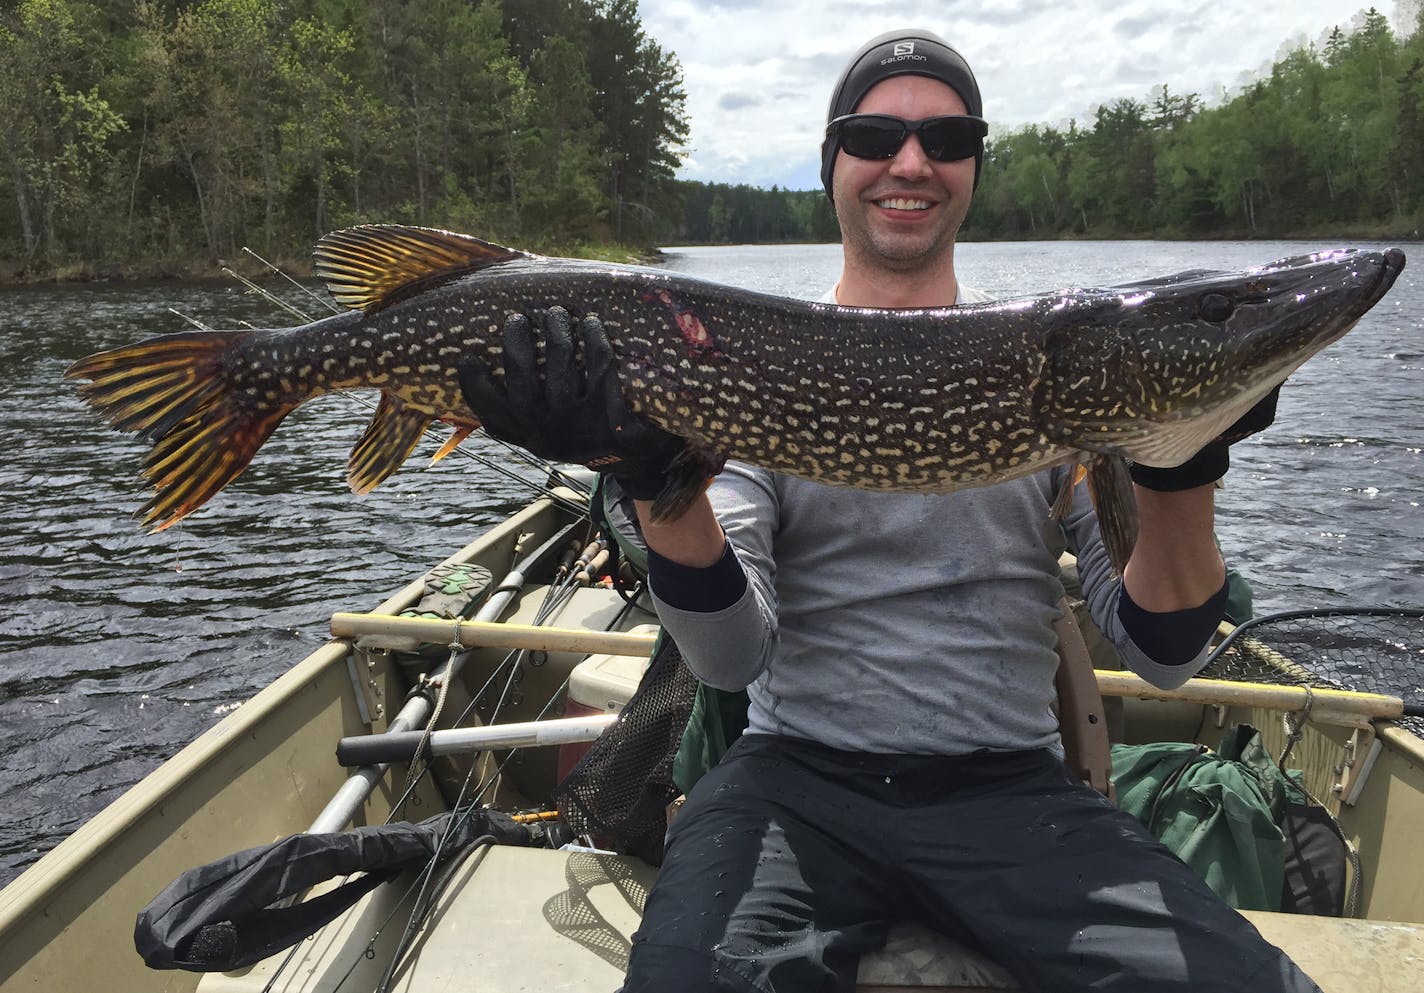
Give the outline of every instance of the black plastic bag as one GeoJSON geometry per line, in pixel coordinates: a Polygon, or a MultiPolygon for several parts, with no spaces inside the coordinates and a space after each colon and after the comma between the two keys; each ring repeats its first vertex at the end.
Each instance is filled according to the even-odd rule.
{"type": "Polygon", "coordinates": [[[401,822],[324,834],[298,834],[265,846],[249,849],[182,873],[137,915],[134,946],[150,968],[205,972],[230,971],[258,962],[312,935],[376,887],[405,869],[426,864],[438,855],[442,864],[464,852],[477,840],[487,837],[497,844],[529,845],[530,832],[499,811],[481,809],[440,814],[417,824],[401,822]],[[366,874],[318,897],[287,907],[272,906],[328,879],[358,872],[366,874]]]}

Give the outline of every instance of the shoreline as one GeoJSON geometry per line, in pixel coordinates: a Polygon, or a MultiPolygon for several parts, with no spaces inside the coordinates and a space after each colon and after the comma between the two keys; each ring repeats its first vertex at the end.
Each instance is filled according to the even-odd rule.
{"type": "MultiPolygon", "coordinates": [[[[277,258],[270,267],[246,255],[237,261],[224,259],[133,263],[78,261],[36,271],[0,261],[0,288],[113,283],[224,281],[234,278],[228,271],[252,280],[278,272],[295,279],[315,280],[314,268],[308,257],[277,258]]],[[[1029,238],[970,237],[960,239],[960,245],[1030,242],[1187,242],[1318,241],[1346,247],[1352,242],[1390,242],[1406,245],[1424,240],[1424,228],[1382,225],[1375,227],[1340,230],[1250,234],[1235,232],[1198,236],[1161,232],[1129,235],[1058,233],[1029,238]]],[[[549,254],[629,265],[659,265],[667,260],[661,248],[641,249],[611,243],[552,250],[549,254]]],[[[731,247],[744,244],[758,245],[805,244],[809,242],[678,242],[679,247],[731,247]]],[[[814,244],[839,244],[835,242],[818,242],[814,244]]]]}
{"type": "MultiPolygon", "coordinates": [[[[313,263],[307,256],[271,259],[271,266],[258,261],[251,256],[244,255],[239,259],[214,259],[136,263],[81,261],[69,262],[45,269],[35,270],[0,261],[0,288],[70,285],[97,283],[186,282],[225,281],[233,279],[231,273],[253,280],[274,274],[274,270],[297,280],[316,280],[313,263]]],[[[552,254],[567,253],[567,257],[634,265],[658,265],[667,259],[660,249],[640,249],[628,246],[600,244],[563,249],[552,254]]]]}

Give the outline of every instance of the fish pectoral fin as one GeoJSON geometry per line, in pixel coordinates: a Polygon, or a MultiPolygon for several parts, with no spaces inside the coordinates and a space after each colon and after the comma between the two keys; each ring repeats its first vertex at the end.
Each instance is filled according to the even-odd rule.
{"type": "Polygon", "coordinates": [[[478,425],[466,425],[462,424],[456,426],[455,432],[434,455],[430,462],[432,466],[437,463],[457,449],[461,443],[471,435],[478,425]]]}
{"type": "Polygon", "coordinates": [[[1116,456],[1096,456],[1089,464],[1087,475],[1089,489],[1096,512],[1101,536],[1116,575],[1122,576],[1135,544],[1138,530],[1138,515],[1132,482],[1125,461],[1116,456]]]}
{"type": "Polygon", "coordinates": [[[466,235],[443,230],[403,225],[364,225],[331,232],[320,239],[313,251],[315,270],[335,300],[348,308],[371,312],[418,293],[488,267],[533,256],[466,235]]]}
{"type": "Polygon", "coordinates": [[[1277,385],[1277,379],[1264,379],[1255,386],[1192,417],[1180,416],[1176,420],[1154,422],[1147,419],[1093,420],[1059,417],[1053,431],[1044,432],[1054,439],[1074,447],[1106,455],[1118,455],[1152,467],[1169,468],[1181,465],[1229,428],[1277,385]]]}
{"type": "Polygon", "coordinates": [[[433,419],[430,414],[407,407],[399,398],[383,392],[377,411],[349,456],[347,478],[350,488],[357,494],[367,493],[389,477],[407,458],[433,419]]]}

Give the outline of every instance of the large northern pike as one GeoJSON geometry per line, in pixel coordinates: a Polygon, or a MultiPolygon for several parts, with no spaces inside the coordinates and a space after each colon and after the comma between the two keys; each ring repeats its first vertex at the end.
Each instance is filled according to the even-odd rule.
{"type": "Polygon", "coordinates": [[[815,481],[874,490],[941,492],[1002,481],[1096,455],[1121,456],[1158,467],[1181,464],[1318,351],[1345,334],[1389,289],[1405,263],[1399,250],[1334,252],[1294,258],[1238,273],[1197,271],[1105,289],[1067,290],[1007,301],[936,310],[897,311],[835,307],[750,292],[663,271],[534,256],[454,233],[399,226],[368,226],[330,233],[315,248],[316,269],[347,312],[295,328],[177,333],[93,355],[69,368],[67,376],[91,380],[80,392],[112,424],[153,441],[142,470],[157,492],[141,510],[146,523],[164,529],[200,506],[239,474],[285,416],[306,400],[329,391],[371,387],[382,391],[379,409],[349,458],[348,479],[355,492],[367,492],[397,469],[433,420],[457,429],[437,460],[480,424],[458,387],[457,360],[479,354],[498,372],[505,316],[557,306],[603,319],[629,408],[689,442],[688,462],[654,507],[663,514],[688,501],[725,456],[815,481]]]}

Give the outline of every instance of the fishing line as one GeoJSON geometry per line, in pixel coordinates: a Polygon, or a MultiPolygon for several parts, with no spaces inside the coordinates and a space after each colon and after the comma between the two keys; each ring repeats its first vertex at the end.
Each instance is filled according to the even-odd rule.
{"type": "MultiPolygon", "coordinates": [[[[478,754],[473,757],[452,809],[464,812],[452,820],[431,858],[407,887],[391,911],[381,923],[366,945],[370,951],[387,925],[414,894],[415,898],[410,917],[377,990],[386,991],[396,969],[409,948],[411,940],[423,927],[430,912],[447,887],[459,865],[453,864],[434,888],[430,886],[446,842],[458,826],[466,822],[490,788],[500,779],[505,768],[520,749],[515,748],[480,786],[479,792],[467,802],[478,765],[478,754]]],[[[548,714],[568,685],[567,678],[536,716],[535,720],[543,719],[548,714]]],[[[340,989],[358,963],[354,963],[335,988],[340,989]]],[[[426,762],[422,774],[429,770],[430,763],[426,762]]],[[[512,651],[505,661],[519,653],[512,651]]]]}
{"type": "MultiPolygon", "coordinates": [[[[391,961],[385,977],[378,989],[384,991],[401,958],[408,950],[410,942],[425,924],[430,912],[453,878],[458,865],[448,869],[443,878],[430,889],[428,900],[426,892],[434,875],[433,871],[447,838],[457,825],[467,820],[496,783],[500,781],[504,770],[521,750],[517,747],[510,750],[509,754],[481,784],[473,799],[467,800],[478,764],[477,759],[472,762],[456,798],[454,809],[463,811],[459,818],[453,820],[427,867],[430,871],[422,870],[421,876],[410,885],[400,902],[400,906],[418,884],[422,889],[412,910],[412,918],[391,961]]],[[[566,677],[535,716],[534,721],[543,720],[557,705],[569,686],[570,677],[566,677]]],[[[604,630],[612,630],[625,618],[631,609],[631,604],[624,604],[617,613],[605,626],[604,630]]],[[[486,682],[486,688],[493,682],[498,670],[511,658],[518,656],[522,652],[511,652],[486,682]]],[[[500,711],[497,704],[493,718],[500,711]]]]}
{"type": "Polygon", "coordinates": [[[317,303],[329,309],[333,314],[341,312],[341,308],[329,298],[324,299],[307,287],[296,280],[284,271],[261,256],[247,246],[243,246],[242,251],[246,253],[286,280],[317,303]]]}
{"type": "MultiPolygon", "coordinates": [[[[441,838],[429,862],[418,873],[368,939],[364,958],[373,958],[375,944],[397,914],[412,900],[409,918],[377,989],[387,991],[405,955],[466,859],[458,859],[442,874],[436,873],[447,842],[457,825],[464,824],[500,780],[504,771],[520,750],[516,747],[476,786],[480,755],[473,756],[452,807],[462,813],[441,838]]],[[[586,542],[581,555],[574,561],[561,565],[557,580],[547,588],[532,623],[542,625],[558,614],[586,580],[580,577],[588,563],[583,560],[598,554],[600,541],[586,542]]],[[[515,684],[520,667],[520,657],[529,654],[525,649],[507,653],[494,667],[483,684],[454,722],[457,727],[467,719],[480,700],[503,675],[504,685],[489,720],[496,724],[515,684]]],[[[408,777],[406,787],[386,821],[391,822],[410,800],[416,788],[432,770],[433,759],[422,759],[418,772],[408,777]]],[[[570,682],[567,676],[548,698],[533,720],[543,720],[554,710],[567,691],[570,682]]],[[[603,629],[612,630],[626,619],[634,605],[624,602],[603,629]]],[[[342,989],[361,962],[356,960],[337,983],[336,989],[342,989]]],[[[291,952],[278,971],[279,975],[291,962],[291,952]]],[[[489,839],[478,839],[476,845],[489,839]]]]}

